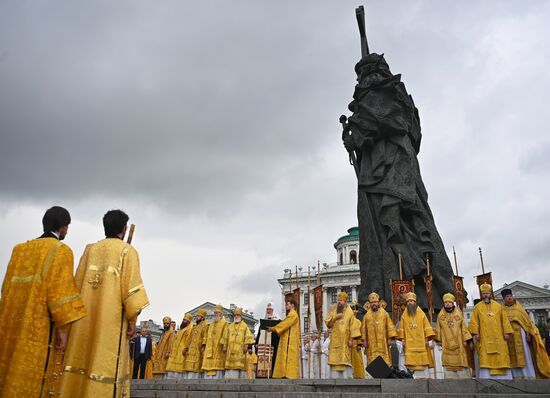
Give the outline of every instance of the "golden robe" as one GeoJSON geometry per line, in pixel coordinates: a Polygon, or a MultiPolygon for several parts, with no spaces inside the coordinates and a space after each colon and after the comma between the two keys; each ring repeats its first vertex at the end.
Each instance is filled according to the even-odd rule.
{"type": "Polygon", "coordinates": [[[180,373],[184,372],[184,357],[183,352],[185,348],[189,349],[188,348],[190,341],[191,333],[194,325],[191,323],[184,328],[179,330],[176,336],[176,339],[173,345],[166,367],[166,372],[176,372],[180,373]]]}
{"type": "MultiPolygon", "coordinates": [[[[363,343],[361,339],[353,339],[352,354],[353,377],[357,379],[362,379],[366,378],[366,371],[364,363],[362,349],[358,345],[363,343]]],[[[359,331],[361,328],[361,321],[355,318],[354,320],[355,326],[359,331]]]]}
{"type": "Polygon", "coordinates": [[[521,333],[522,328],[526,334],[531,336],[531,343],[529,344],[536,373],[537,378],[550,378],[550,362],[544,344],[537,327],[530,319],[527,313],[521,304],[516,300],[514,304],[510,306],[503,305],[504,312],[512,327],[513,331],[513,335],[507,342],[510,358],[510,364],[512,368],[522,368],[526,366],[526,362],[521,333]]]}
{"type": "Polygon", "coordinates": [[[128,322],[136,322],[138,315],[149,303],[141,277],[138,253],[132,246],[117,238],[108,238],[87,246],[81,259],[76,274],[76,282],[83,300],[88,310],[88,316],[72,325],[65,356],[61,386],[61,396],[66,398],[107,397],[121,397],[129,394],[131,374],[128,368],[129,342],[127,335],[128,322]]]}
{"type": "Polygon", "coordinates": [[[470,350],[464,346],[464,343],[472,339],[472,337],[467,327],[461,311],[457,307],[450,314],[443,308],[438,314],[436,326],[436,341],[441,342],[442,352],[442,364],[447,370],[454,371],[458,371],[469,367],[466,349],[470,350]]]}
{"type": "Polygon", "coordinates": [[[431,325],[422,309],[417,308],[416,313],[412,318],[406,309],[402,316],[397,332],[397,338],[404,341],[405,359],[405,365],[412,370],[422,370],[426,367],[433,367],[433,358],[430,350],[426,343],[426,339],[434,336],[435,334],[431,325]]]}
{"type": "Polygon", "coordinates": [[[271,329],[279,335],[279,341],[275,365],[272,378],[281,378],[296,379],[300,378],[300,329],[298,313],[295,310],[291,310],[284,319],[271,329]]]}
{"type": "Polygon", "coordinates": [[[378,311],[374,311],[370,310],[364,315],[361,328],[363,341],[366,342],[366,348],[365,352],[367,357],[367,362],[371,363],[376,357],[381,356],[389,367],[391,364],[390,354],[388,346],[388,340],[396,337],[397,335],[394,325],[388,313],[383,308],[379,308],[378,311]]]}
{"type": "Polygon", "coordinates": [[[203,356],[202,370],[205,372],[214,372],[225,369],[225,352],[222,350],[227,342],[223,339],[227,325],[226,319],[223,316],[219,321],[211,323],[208,327],[203,339],[203,345],[205,345],[205,350],[203,356]]]}
{"type": "Polygon", "coordinates": [[[247,379],[254,379],[255,377],[256,366],[258,362],[258,360],[257,356],[253,351],[252,354],[246,354],[246,363],[247,379]]]}
{"type": "Polygon", "coordinates": [[[201,349],[205,334],[208,328],[208,324],[207,320],[203,320],[200,324],[195,324],[191,332],[187,355],[185,355],[184,360],[183,368],[185,372],[189,372],[200,373],[202,370],[202,358],[203,354],[201,349]]]}
{"type": "Polygon", "coordinates": [[[157,344],[156,352],[153,361],[153,374],[155,378],[161,377],[163,375],[168,372],[166,368],[176,337],[173,330],[172,325],[168,330],[163,332],[157,344]]]}
{"type": "MultiPolygon", "coordinates": [[[[361,337],[360,325],[355,322],[356,319],[350,306],[346,306],[342,313],[343,317],[333,322],[329,347],[328,364],[336,367],[336,370],[343,370],[345,365],[352,367],[352,348],[348,344],[349,341],[353,339],[357,339],[361,337]]],[[[337,316],[336,305],[331,311],[325,322],[328,328],[331,321],[337,316]]]]}
{"type": "Polygon", "coordinates": [[[245,349],[247,349],[249,345],[255,344],[255,340],[250,330],[244,321],[237,323],[231,323],[226,327],[225,336],[224,335],[226,350],[225,365],[225,369],[230,370],[246,370],[246,354],[245,349]]]}
{"type": "Polygon", "coordinates": [[[488,304],[482,301],[475,305],[469,325],[469,330],[472,335],[479,335],[480,339],[477,345],[479,362],[479,367],[489,369],[489,373],[493,375],[499,375],[506,374],[507,369],[510,368],[510,360],[508,346],[504,338],[504,334],[512,334],[513,330],[503,310],[502,305],[493,300],[488,304]]]}
{"type": "Polygon", "coordinates": [[[56,328],[65,330],[69,324],[85,316],[86,312],[74,281],[73,272],[73,254],[70,248],[54,238],[40,238],[15,246],[7,268],[2,287],[2,294],[0,302],[0,324],[4,327],[0,341],[0,397],[32,397],[47,396],[53,386],[43,383],[46,368],[51,368],[56,362],[52,359],[54,352],[53,345],[55,341],[56,328]]]}

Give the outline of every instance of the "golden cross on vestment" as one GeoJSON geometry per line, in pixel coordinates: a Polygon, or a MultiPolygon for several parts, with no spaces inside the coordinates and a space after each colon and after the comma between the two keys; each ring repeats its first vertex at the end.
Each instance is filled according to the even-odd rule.
{"type": "Polygon", "coordinates": [[[101,275],[97,273],[94,276],[88,279],[88,283],[91,285],[93,289],[97,289],[102,283],[101,275]]]}

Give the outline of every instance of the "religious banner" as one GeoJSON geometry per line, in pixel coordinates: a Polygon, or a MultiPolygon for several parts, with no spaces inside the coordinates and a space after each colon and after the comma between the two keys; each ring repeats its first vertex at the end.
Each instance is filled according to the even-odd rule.
{"type": "Polygon", "coordinates": [[[296,304],[296,308],[295,309],[298,314],[300,314],[300,310],[299,312],[300,306],[300,288],[296,288],[291,292],[285,294],[285,302],[289,299],[291,298],[295,300],[296,304]]]}
{"type": "Polygon", "coordinates": [[[281,320],[272,320],[260,319],[260,326],[258,334],[256,338],[257,358],[258,359],[256,377],[259,378],[271,378],[273,370],[278,347],[279,337],[276,333],[268,332],[266,328],[276,326],[281,320]]]}
{"type": "Polygon", "coordinates": [[[456,302],[458,307],[462,310],[466,307],[465,292],[464,293],[463,277],[457,276],[453,276],[453,282],[456,302]]]}
{"type": "MultiPolygon", "coordinates": [[[[480,286],[484,283],[490,284],[492,288],[492,273],[490,272],[489,272],[479,275],[476,276],[476,282],[478,286],[479,294],[480,299],[481,297],[481,293],[480,286]]],[[[492,289],[492,297],[494,300],[494,290],[492,289]]]]}
{"type": "Polygon", "coordinates": [[[428,320],[429,318],[431,322],[432,321],[433,313],[433,302],[432,281],[432,275],[426,275],[424,278],[427,300],[427,304],[428,320]]]}
{"type": "Polygon", "coordinates": [[[319,331],[323,330],[323,285],[319,285],[313,289],[314,305],[316,325],[317,330],[319,331]]]}
{"type": "Polygon", "coordinates": [[[400,316],[406,308],[406,302],[405,295],[408,293],[413,291],[413,282],[408,280],[390,280],[392,292],[392,319],[395,324],[400,320],[400,316]]]}

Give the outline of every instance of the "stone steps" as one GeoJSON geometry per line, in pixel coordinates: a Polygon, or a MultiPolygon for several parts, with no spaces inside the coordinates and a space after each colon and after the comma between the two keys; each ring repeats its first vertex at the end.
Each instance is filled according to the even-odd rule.
{"type": "Polygon", "coordinates": [[[158,397],[175,398],[278,398],[358,398],[365,395],[387,398],[429,398],[440,397],[463,398],[504,398],[519,397],[524,398],[539,397],[550,397],[550,380],[522,380],[506,381],[465,379],[467,380],[409,380],[383,379],[348,380],[304,380],[259,379],[253,380],[132,380],[131,398],[154,398],[158,397]]]}

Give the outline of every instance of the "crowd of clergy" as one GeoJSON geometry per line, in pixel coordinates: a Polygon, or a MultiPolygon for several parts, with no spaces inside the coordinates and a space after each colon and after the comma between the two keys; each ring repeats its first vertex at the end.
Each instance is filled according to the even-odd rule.
{"type": "MultiPolygon", "coordinates": [[[[406,309],[396,327],[378,294],[372,292],[365,306],[366,312],[361,322],[357,317],[357,310],[348,304],[347,292],[339,292],[338,301],[325,320],[326,328],[321,338],[315,331],[303,337],[300,333],[300,324],[295,301],[290,298],[286,303],[287,317],[275,326],[267,328],[267,333],[277,333],[280,338],[271,378],[328,378],[332,379],[369,378],[366,367],[380,357],[390,369],[397,369],[415,378],[429,378],[530,379],[550,377],[550,370],[547,347],[538,330],[510,289],[502,290],[503,305],[494,300],[491,285],[481,284],[482,299],[475,305],[469,326],[456,305],[454,296],[448,293],[443,296],[443,306],[433,326],[425,313],[416,303],[416,295],[411,292],[406,295],[406,309]]],[[[215,379],[254,378],[258,359],[254,349],[256,342],[241,317],[242,309],[234,309],[234,323],[227,323],[223,316],[223,307],[219,304],[214,311],[214,322],[207,324],[204,310],[200,310],[193,325],[191,314],[185,314],[179,331],[175,334],[169,316],[164,319],[164,331],[157,346],[156,355],[151,360],[152,376],[176,379],[191,379],[204,378],[215,379]]],[[[270,303],[266,312],[266,319],[275,319],[270,303]]],[[[134,361],[134,378],[138,375],[138,367],[134,361]]]]}
{"type": "MultiPolygon", "coordinates": [[[[285,318],[262,330],[263,335],[278,336],[278,345],[273,365],[271,349],[256,353],[260,345],[243,319],[242,308],[233,309],[233,322],[226,321],[221,304],[215,307],[210,323],[203,308],[194,315],[185,313],[176,333],[176,323],[169,316],[163,319],[164,330],[157,344],[153,342],[145,326],[137,330],[136,323],[140,313],[149,303],[141,277],[138,253],[124,238],[129,218],[122,210],[108,210],[103,219],[105,238],[86,247],[74,275],[73,252],[63,241],[72,218],[66,209],[56,206],[46,211],[42,221],[44,233],[40,237],[15,246],[3,280],[0,304],[0,323],[5,326],[0,345],[0,397],[128,397],[130,378],[214,379],[255,379],[258,365],[268,360],[268,378],[319,378],[342,379],[371,377],[365,370],[375,361],[382,361],[392,369],[400,369],[415,378],[438,377],[436,369],[441,367],[443,378],[518,379],[550,378],[549,336],[544,343],[537,328],[509,289],[502,290],[503,304],[494,301],[492,286],[485,284],[480,285],[481,299],[475,306],[468,326],[451,293],[442,296],[444,305],[433,325],[416,302],[416,295],[411,292],[406,295],[406,308],[395,326],[378,293],[370,293],[362,321],[349,303],[347,292],[339,292],[337,304],[332,307],[324,321],[326,329],[321,336],[315,332],[302,336],[296,300],[287,298],[285,318]]],[[[265,319],[277,320],[272,305],[267,306],[265,319]]]]}

